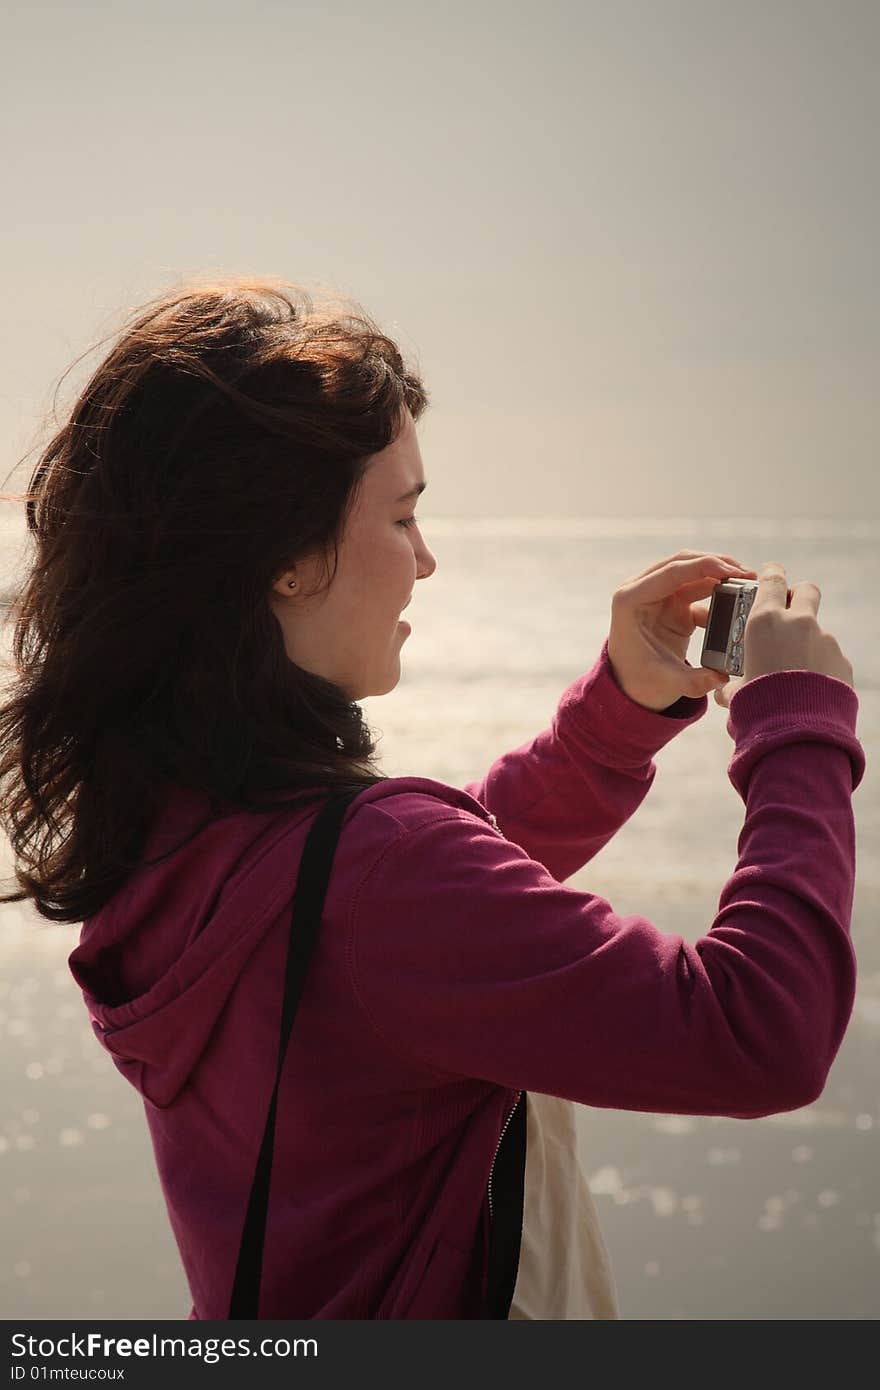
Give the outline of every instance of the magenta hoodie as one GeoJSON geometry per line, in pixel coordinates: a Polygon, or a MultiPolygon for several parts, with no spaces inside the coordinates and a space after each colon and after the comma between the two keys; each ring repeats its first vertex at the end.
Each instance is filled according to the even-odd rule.
{"type": "MultiPolygon", "coordinates": [[[[819,1097],[851,1016],[857,970],[849,932],[856,866],[852,793],[864,774],[865,756],[855,733],[858,697],[846,683],[809,671],[786,671],[753,679],[732,698],[726,724],[735,746],[727,774],[746,807],[736,863],[707,932],[694,945],[637,914],[620,916],[606,899],[563,886],[638,809],[655,779],[654,754],[708,711],[708,698],[682,699],[661,714],[632,703],[610,673],[606,641],[593,669],[565,689],[550,728],[493,763],[483,780],[458,789],[424,777],[387,778],[361,793],[346,811],[320,930],[287,1053],[280,1092],[259,1312],[266,1319],[478,1318],[485,1316],[489,1177],[502,1129],[522,1089],[594,1106],[685,1114],[755,1117],[800,1108],[819,1097]]],[[[226,1319],[248,1197],[275,1076],[284,967],[298,861],[321,798],[307,807],[218,818],[162,863],[141,869],[83,929],[69,961],[101,1043],[143,1099],[162,1189],[198,1319],[226,1319]]],[[[198,826],[205,803],[181,791],[154,832],[146,858],[198,826]]]]}

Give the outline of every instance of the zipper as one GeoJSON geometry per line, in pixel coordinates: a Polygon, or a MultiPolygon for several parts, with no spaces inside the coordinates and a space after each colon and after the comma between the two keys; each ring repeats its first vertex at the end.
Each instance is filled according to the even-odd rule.
{"type": "Polygon", "coordinates": [[[490,1222],[490,1226],[493,1219],[492,1188],[492,1180],[495,1164],[503,1138],[511,1119],[523,1093],[520,1089],[517,1093],[516,1098],[506,1118],[500,1135],[498,1140],[493,1158],[488,1181],[488,1197],[490,1222]]]}

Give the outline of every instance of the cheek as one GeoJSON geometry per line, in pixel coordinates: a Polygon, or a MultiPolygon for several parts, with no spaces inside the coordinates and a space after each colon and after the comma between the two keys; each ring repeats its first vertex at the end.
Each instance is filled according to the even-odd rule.
{"type": "Polygon", "coordinates": [[[411,538],[404,527],[396,527],[394,535],[376,552],[377,560],[375,565],[377,586],[392,592],[402,584],[406,586],[417,565],[411,538]]]}
{"type": "MultiPolygon", "coordinates": [[[[363,611],[373,611],[377,616],[389,608],[399,608],[405,602],[412,587],[417,567],[417,561],[406,528],[392,524],[386,529],[373,532],[368,539],[363,537],[358,547],[356,580],[351,587],[358,597],[358,607],[363,611]]],[[[355,580],[354,573],[349,577],[355,580]]]]}

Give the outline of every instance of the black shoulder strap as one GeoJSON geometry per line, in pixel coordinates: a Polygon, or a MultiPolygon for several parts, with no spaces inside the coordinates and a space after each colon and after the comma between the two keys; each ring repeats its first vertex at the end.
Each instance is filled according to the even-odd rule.
{"type": "MultiPolygon", "coordinates": [[[[287,1047],[313,947],[317,939],[333,861],[345,812],[362,788],[331,797],[315,818],[303,849],[292,908],[284,989],[278,1062],[275,1081],[249,1199],[231,1297],[228,1320],[257,1319],[279,1087],[287,1047]]],[[[517,1276],[522,1225],[526,1139],[526,1092],[522,1092],[499,1146],[494,1165],[495,1218],[490,1238],[487,1317],[507,1319],[517,1276]]]]}
{"type": "Polygon", "coordinates": [[[279,1052],[276,1077],[248,1205],[230,1303],[229,1319],[257,1319],[279,1086],[288,1043],[309,962],[319,929],[334,856],[346,810],[363,787],[330,798],[314,820],[303,849],[293,901],[284,988],[279,1052]]]}
{"type": "Polygon", "coordinates": [[[527,1116],[528,1094],[523,1089],[502,1134],[493,1167],[494,1207],[489,1242],[486,1318],[495,1319],[508,1319],[518,1277],[524,1212],[524,1198],[527,1145],[527,1116]]]}

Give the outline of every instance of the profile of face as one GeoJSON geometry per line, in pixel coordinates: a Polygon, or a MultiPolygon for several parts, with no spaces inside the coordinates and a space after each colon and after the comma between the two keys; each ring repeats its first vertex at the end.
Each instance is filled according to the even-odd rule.
{"type": "Polygon", "coordinates": [[[281,626],[287,656],[300,667],[340,686],[353,701],[391,691],[400,679],[400,650],[411,628],[400,616],[412,596],[415,581],[430,576],[436,568],[436,559],[423,540],[413,508],[426,483],[414,420],[407,410],[404,428],[394,442],[371,458],[339,544],[337,569],[329,586],[321,593],[313,593],[325,580],[319,556],[299,560],[273,583],[269,603],[281,626]]]}

